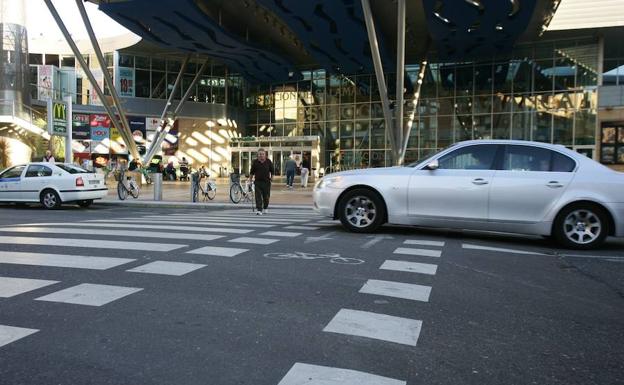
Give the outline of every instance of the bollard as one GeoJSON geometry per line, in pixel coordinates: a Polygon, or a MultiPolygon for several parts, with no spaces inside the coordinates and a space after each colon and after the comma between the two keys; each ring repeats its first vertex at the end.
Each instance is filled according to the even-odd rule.
{"type": "Polygon", "coordinates": [[[160,173],[152,173],[151,176],[154,188],[154,200],[157,201],[162,201],[162,174],[160,173]]]}
{"type": "Polygon", "coordinates": [[[199,172],[193,172],[192,171],[190,180],[191,180],[190,186],[190,190],[191,202],[197,202],[198,200],[198,191],[197,191],[199,183],[199,172]]]}

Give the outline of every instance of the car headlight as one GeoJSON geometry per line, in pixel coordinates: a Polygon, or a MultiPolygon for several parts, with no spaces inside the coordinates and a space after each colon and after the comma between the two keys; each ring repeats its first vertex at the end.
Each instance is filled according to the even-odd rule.
{"type": "Polygon", "coordinates": [[[326,187],[330,187],[335,184],[339,183],[342,178],[340,177],[323,177],[317,184],[315,188],[317,189],[321,189],[326,187]]]}

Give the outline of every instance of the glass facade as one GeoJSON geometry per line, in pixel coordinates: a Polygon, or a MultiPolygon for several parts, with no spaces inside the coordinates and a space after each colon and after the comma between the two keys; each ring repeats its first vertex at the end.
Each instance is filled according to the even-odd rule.
{"type": "MultiPolygon", "coordinates": [[[[453,63],[432,63],[428,65],[406,152],[406,162],[414,161],[458,141],[474,139],[520,139],[560,144],[577,149],[595,145],[599,50],[598,40],[589,38],[546,42],[529,45],[519,45],[510,56],[484,61],[453,63]]],[[[389,164],[387,135],[375,77],[369,74],[346,76],[331,75],[320,70],[304,72],[304,80],[292,83],[251,86],[245,101],[248,119],[243,135],[251,137],[276,136],[319,136],[321,145],[321,167],[337,169],[385,166],[389,164]]],[[[414,84],[418,74],[419,64],[406,67],[407,76],[414,84]]],[[[395,95],[395,74],[386,74],[390,98],[395,95]]],[[[406,119],[412,109],[412,100],[406,99],[406,119]]]]}

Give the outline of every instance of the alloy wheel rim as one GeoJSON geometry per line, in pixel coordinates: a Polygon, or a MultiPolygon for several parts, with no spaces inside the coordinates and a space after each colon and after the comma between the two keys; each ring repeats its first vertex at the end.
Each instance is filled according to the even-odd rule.
{"type": "Polygon", "coordinates": [[[355,196],[348,201],[345,207],[345,215],[348,222],[355,227],[360,228],[364,228],[370,226],[375,220],[377,216],[377,210],[375,205],[367,196],[355,196]]]}
{"type": "Polygon", "coordinates": [[[593,242],[602,234],[602,223],[599,217],[592,211],[584,209],[580,209],[572,212],[564,219],[564,231],[567,238],[571,241],[577,244],[588,244],[593,242]]]}
{"type": "Polygon", "coordinates": [[[47,207],[54,207],[56,204],[56,197],[51,193],[46,193],[44,197],[44,205],[47,207]]]}

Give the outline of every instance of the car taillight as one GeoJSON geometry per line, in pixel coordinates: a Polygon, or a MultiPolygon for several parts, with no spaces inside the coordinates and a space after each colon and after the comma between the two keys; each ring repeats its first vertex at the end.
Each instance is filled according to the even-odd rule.
{"type": "Polygon", "coordinates": [[[76,186],[79,187],[84,187],[84,182],[82,178],[83,177],[78,177],[76,180],[76,186]]]}

